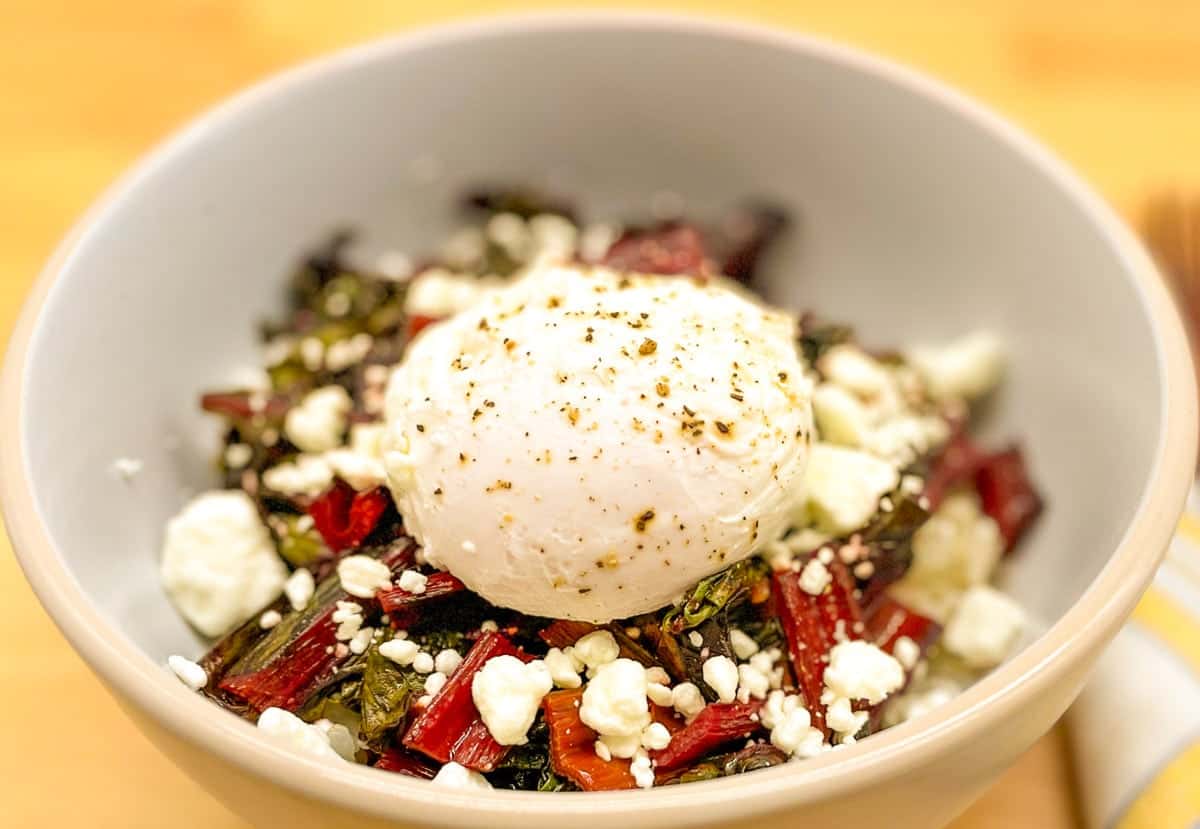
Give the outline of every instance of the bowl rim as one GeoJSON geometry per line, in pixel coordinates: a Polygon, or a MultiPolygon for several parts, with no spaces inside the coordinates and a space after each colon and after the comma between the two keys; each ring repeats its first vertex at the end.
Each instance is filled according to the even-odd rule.
{"type": "Polygon", "coordinates": [[[564,818],[620,817],[629,828],[668,825],[692,814],[713,822],[795,807],[864,787],[971,742],[1018,712],[1049,686],[1069,680],[1082,662],[1115,634],[1150,581],[1166,549],[1192,483],[1197,440],[1196,391],[1187,339],[1166,287],[1143,248],[1109,206],[1064,163],[1014,125],[940,81],[880,57],[815,36],[727,18],[674,13],[587,10],[501,14],[422,27],[347,48],[268,77],[195,118],[126,172],[91,206],[55,250],[33,286],[11,336],[0,385],[0,422],[20,448],[0,455],[0,504],[17,559],[41,603],[77,652],[121,700],[148,714],[158,725],[230,763],[302,796],[378,817],[396,818],[419,806],[421,820],[436,826],[559,827],[564,818]],[[29,478],[23,410],[28,358],[44,305],[58,275],[73,263],[80,241],[96,231],[119,203],[136,196],[140,184],[171,165],[176,156],[270,98],[295,92],[322,75],[407,52],[464,45],[533,29],[543,32],[597,29],[633,29],[690,33],[782,48],[842,66],[939,104],[1000,141],[1046,176],[1100,232],[1138,291],[1155,338],[1162,413],[1152,469],[1132,520],[1107,563],[1075,604],[1022,652],[934,713],[808,761],[698,785],[634,792],[549,795],[525,792],[456,791],[361,766],[336,767],[293,754],[263,738],[251,724],[220,712],[130,642],[94,607],[57,552],[40,517],[29,478]]]}

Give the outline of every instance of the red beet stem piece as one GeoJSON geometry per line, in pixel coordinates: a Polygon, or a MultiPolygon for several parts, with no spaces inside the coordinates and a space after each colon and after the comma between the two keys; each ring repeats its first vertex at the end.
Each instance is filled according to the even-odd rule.
{"type": "Polygon", "coordinates": [[[375,762],[374,767],[380,769],[416,778],[430,780],[436,775],[437,769],[427,762],[424,758],[397,747],[391,747],[375,762]]]}
{"type": "Polygon", "coordinates": [[[573,645],[582,637],[599,629],[596,625],[587,622],[567,620],[556,620],[546,627],[539,631],[538,636],[548,645],[552,647],[565,648],[573,645]]]}
{"type": "Polygon", "coordinates": [[[705,268],[706,253],[703,237],[698,229],[689,225],[677,223],[667,223],[653,229],[626,233],[612,245],[600,263],[617,270],[665,275],[686,274],[701,274],[705,268]]]}
{"type": "Polygon", "coordinates": [[[313,501],[307,509],[316,527],[330,549],[337,552],[358,547],[371,533],[392,504],[391,495],[384,486],[361,492],[357,492],[345,482],[339,479],[332,487],[313,501]]]}
{"type": "Polygon", "coordinates": [[[919,646],[923,655],[941,634],[941,627],[934,621],[913,611],[904,605],[885,594],[872,605],[865,622],[865,637],[887,653],[892,654],[896,643],[901,637],[907,637],[919,646]]]}
{"type": "MultiPolygon", "coordinates": [[[[295,711],[307,700],[311,689],[349,657],[349,649],[337,649],[336,626],[332,619],[338,601],[354,600],[339,588],[328,598],[327,603],[305,628],[264,666],[253,672],[225,678],[218,687],[243,700],[258,712],[272,706],[295,711]]],[[[380,559],[395,573],[413,562],[415,546],[408,537],[399,540],[380,555],[380,559]]]]}
{"type": "Polygon", "coordinates": [[[984,457],[975,471],[975,485],[981,501],[983,511],[995,520],[1006,543],[1006,553],[1011,551],[1043,510],[1043,501],[1031,480],[1020,447],[1013,446],[1005,450],[984,457]]]}
{"type": "Polygon", "coordinates": [[[800,587],[800,574],[792,571],[776,574],[772,580],[775,602],[788,643],[790,658],[800,691],[813,718],[814,726],[826,730],[824,705],[819,701],[824,688],[823,678],[828,661],[828,652],[840,639],[856,639],[862,636],[861,608],[854,594],[854,580],[843,563],[836,559],[827,565],[833,580],[819,596],[813,596],[800,587]]]}
{"type": "Polygon", "coordinates": [[[331,620],[337,605],[331,602],[329,607],[317,617],[309,627],[287,646],[266,666],[252,673],[227,678],[221,682],[220,688],[244,700],[258,712],[273,706],[293,711],[304,703],[306,689],[310,687],[322,676],[333,670],[345,658],[337,655],[336,624],[331,620]]]}
{"type": "Polygon", "coordinates": [[[410,340],[417,336],[423,329],[432,324],[439,321],[440,317],[429,316],[417,314],[413,314],[407,318],[406,333],[406,340],[410,340]]]}
{"type": "Polygon", "coordinates": [[[688,765],[733,740],[743,740],[762,728],[758,713],[762,703],[755,700],[746,703],[712,704],[706,707],[685,727],[673,736],[666,748],[650,752],[657,771],[670,771],[688,765]]]}
{"type": "Polygon", "coordinates": [[[262,397],[261,405],[255,406],[257,395],[250,392],[239,391],[237,392],[218,392],[202,394],[200,407],[205,411],[235,420],[246,420],[258,415],[270,420],[282,418],[292,403],[287,395],[271,395],[262,397]]]}
{"type": "Polygon", "coordinates": [[[936,510],[950,489],[955,486],[969,482],[984,459],[984,455],[960,425],[935,462],[925,482],[923,494],[928,500],[928,507],[930,511],[936,510]]]}
{"type": "Polygon", "coordinates": [[[507,750],[498,745],[484,727],[472,697],[472,684],[475,675],[490,658],[502,655],[522,656],[517,647],[503,634],[488,631],[478,639],[460,666],[426,709],[416,717],[403,737],[403,745],[443,763],[453,760],[467,767],[483,771],[490,771],[507,750]],[[488,741],[495,745],[484,745],[488,741]]]}
{"type": "Polygon", "coordinates": [[[451,574],[444,572],[434,572],[427,577],[425,589],[422,593],[412,593],[397,587],[381,591],[376,595],[384,612],[390,614],[409,610],[425,602],[461,592],[466,590],[465,585],[451,574]]]}
{"type": "Polygon", "coordinates": [[[550,762],[555,773],[569,779],[585,791],[598,791],[631,789],[637,786],[629,769],[629,761],[617,759],[605,760],[596,755],[594,746],[599,734],[582,722],[579,713],[583,691],[578,689],[551,692],[543,699],[543,710],[549,733],[550,762]]]}

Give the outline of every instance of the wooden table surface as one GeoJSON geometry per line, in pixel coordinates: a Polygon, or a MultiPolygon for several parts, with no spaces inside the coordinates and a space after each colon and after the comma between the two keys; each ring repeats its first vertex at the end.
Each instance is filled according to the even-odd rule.
{"type": "MultiPolygon", "coordinates": [[[[320,4],[291,0],[5,0],[0,12],[0,219],[5,232],[0,251],[0,336],[6,336],[24,293],[55,241],[98,192],[143,151],[196,112],[256,78],[306,57],[372,36],[429,21],[505,8],[504,2],[367,0],[320,4]]],[[[864,0],[730,0],[661,4],[680,8],[736,14],[832,36],[908,62],[958,85],[1015,119],[1076,165],[1117,206],[1131,215],[1152,187],[1200,185],[1200,8],[1196,0],[864,0]]],[[[4,711],[7,750],[0,752],[1,823],[12,826],[159,827],[225,829],[245,826],[167,763],[130,725],[53,627],[26,586],[8,549],[0,550],[0,639],[6,646],[0,665],[0,711],[4,711]]],[[[1056,731],[1036,747],[955,829],[1032,826],[1060,829],[1076,825],[1062,734],[1056,731]]],[[[522,9],[564,4],[522,3],[522,9]]]]}

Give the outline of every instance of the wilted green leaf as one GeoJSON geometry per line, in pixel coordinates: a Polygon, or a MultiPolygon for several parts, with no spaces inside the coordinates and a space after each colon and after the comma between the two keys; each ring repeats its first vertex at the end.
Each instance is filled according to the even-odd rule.
{"type": "Polygon", "coordinates": [[[414,697],[423,693],[424,678],[411,669],[400,666],[380,654],[378,642],[371,646],[366,655],[361,694],[362,735],[368,741],[377,742],[404,720],[414,697]]]}

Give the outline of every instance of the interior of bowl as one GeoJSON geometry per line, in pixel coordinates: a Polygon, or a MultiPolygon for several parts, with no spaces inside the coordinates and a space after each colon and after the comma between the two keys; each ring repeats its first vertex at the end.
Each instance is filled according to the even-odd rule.
{"type": "Polygon", "coordinates": [[[159,585],[157,563],[164,523],[190,493],[214,485],[216,424],[197,410],[197,391],[226,384],[239,369],[259,363],[255,322],[281,309],[283,281],[296,258],[336,227],[355,227],[369,247],[421,251],[455,223],[458,194],[479,182],[532,183],[575,198],[590,218],[645,213],[661,192],[679,194],[688,211],[704,215],[747,196],[765,196],[791,207],[800,225],[770,261],[766,286],[774,302],[851,322],[875,346],[939,339],[984,326],[1000,332],[1010,345],[1010,374],[986,421],[991,438],[1020,436],[1050,504],[1043,521],[1007,575],[1013,592],[1038,616],[1050,622],[1073,604],[1103,566],[1125,531],[1151,473],[1164,398],[1154,336],[1144,302],[1111,243],[1043,170],[973,119],[851,61],[704,27],[559,22],[373,47],[293,76],[227,107],[156,158],[97,215],[61,268],[39,320],[26,367],[22,418],[28,477],[49,536],[84,590],[123,636],[156,660],[203,647],[169,605],[159,585]],[[142,460],[142,473],[126,482],[112,471],[118,456],[142,460]]]}

